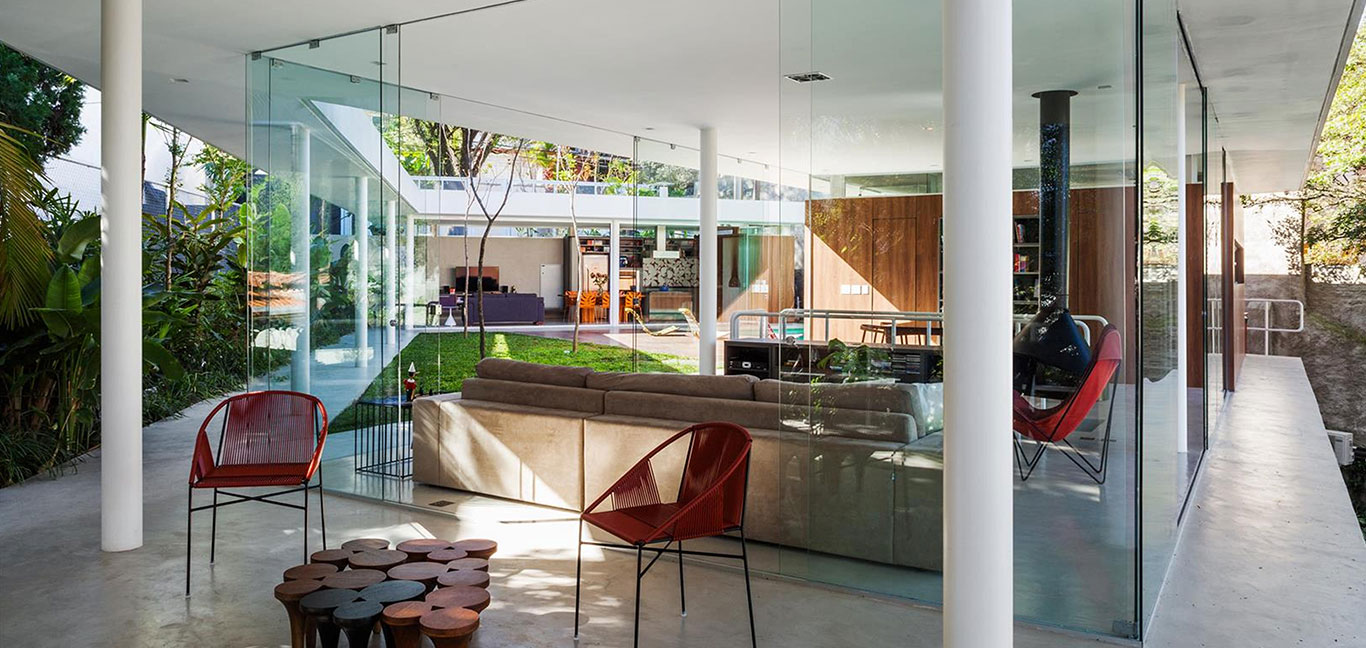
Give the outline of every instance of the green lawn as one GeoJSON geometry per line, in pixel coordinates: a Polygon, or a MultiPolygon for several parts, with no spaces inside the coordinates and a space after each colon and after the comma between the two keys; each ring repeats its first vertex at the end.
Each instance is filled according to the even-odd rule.
{"type": "MultiPolygon", "coordinates": [[[[643,353],[629,348],[596,344],[580,343],[577,352],[571,353],[571,341],[562,339],[509,333],[489,333],[487,337],[489,356],[552,365],[586,366],[601,371],[681,373],[696,373],[696,360],[679,356],[643,353]]],[[[390,363],[368,387],[364,397],[396,394],[409,366],[415,363],[418,373],[418,394],[436,394],[460,391],[465,378],[475,375],[474,367],[479,359],[477,333],[421,333],[401,351],[400,356],[390,363]]],[[[331,421],[329,430],[337,432],[355,428],[355,407],[349,407],[331,421]]]]}

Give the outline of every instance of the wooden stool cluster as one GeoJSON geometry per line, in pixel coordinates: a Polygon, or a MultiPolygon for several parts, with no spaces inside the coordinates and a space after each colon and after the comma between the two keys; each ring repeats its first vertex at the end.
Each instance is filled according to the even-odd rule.
{"type": "Polygon", "coordinates": [[[438,648],[464,648],[480,623],[480,613],[490,605],[488,559],[497,551],[497,542],[477,538],[452,542],[435,538],[403,541],[391,549],[388,540],[367,537],[342,544],[341,548],[313,552],[309,563],[288,568],[273,593],[286,609],[291,629],[292,648],[337,648],[344,633],[349,647],[367,647],[375,630],[380,631],[388,648],[419,648],[425,635],[438,648]]]}

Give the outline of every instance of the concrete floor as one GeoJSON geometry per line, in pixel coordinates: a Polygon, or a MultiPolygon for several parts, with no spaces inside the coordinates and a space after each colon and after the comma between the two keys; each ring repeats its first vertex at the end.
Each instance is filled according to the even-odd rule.
{"type": "MultiPolygon", "coordinates": [[[[0,491],[0,547],[4,548],[4,568],[0,572],[0,646],[215,646],[232,647],[288,645],[286,617],[269,592],[283,569],[302,560],[299,512],[249,503],[220,511],[217,565],[207,564],[209,516],[196,516],[193,596],[183,597],[185,482],[193,434],[210,404],[201,404],[187,410],[184,417],[145,428],[145,545],[138,550],[111,555],[99,552],[99,464],[97,455],[60,478],[38,480],[0,491]]],[[[418,537],[492,537],[502,544],[491,568],[493,604],[485,612],[473,646],[573,646],[574,546],[544,528],[565,522],[562,513],[530,519],[496,500],[470,497],[454,506],[454,515],[430,513],[333,495],[327,499],[329,540],[378,535],[395,541],[418,537]]],[[[938,610],[775,578],[756,577],[754,581],[754,607],[761,646],[938,646],[942,642],[938,610]]],[[[663,561],[644,581],[642,633],[644,646],[747,646],[743,580],[737,571],[701,565],[688,567],[689,615],[679,617],[676,564],[663,561]]],[[[634,556],[585,548],[582,646],[621,646],[630,644],[634,556]]],[[[1020,626],[1017,647],[1095,645],[1096,639],[1020,626]]],[[[311,531],[316,548],[316,519],[311,531]]]]}

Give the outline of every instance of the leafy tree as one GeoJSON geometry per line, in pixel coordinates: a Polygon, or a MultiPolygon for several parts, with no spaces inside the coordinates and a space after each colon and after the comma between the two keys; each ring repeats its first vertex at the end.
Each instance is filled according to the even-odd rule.
{"type": "Polygon", "coordinates": [[[1313,166],[1302,193],[1305,211],[1304,240],[1306,263],[1326,265],[1353,265],[1366,255],[1366,30],[1359,30],[1357,34],[1322,132],[1313,166]]]}
{"type": "Polygon", "coordinates": [[[82,83],[61,72],[0,43],[0,120],[25,131],[18,133],[16,138],[40,164],[48,158],[67,153],[85,131],[79,122],[85,89],[82,83]]]}

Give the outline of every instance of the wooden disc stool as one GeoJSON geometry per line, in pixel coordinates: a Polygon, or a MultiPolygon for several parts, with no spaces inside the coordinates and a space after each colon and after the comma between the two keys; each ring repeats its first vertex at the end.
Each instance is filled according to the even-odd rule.
{"type": "Polygon", "coordinates": [[[463,608],[444,608],[425,613],[419,620],[422,633],[431,639],[436,648],[463,648],[468,645],[472,634],[479,626],[479,614],[463,608]]]}
{"type": "Polygon", "coordinates": [[[477,570],[453,570],[440,575],[437,580],[437,584],[441,587],[467,586],[487,589],[490,579],[488,572],[477,570]]]}
{"type": "Polygon", "coordinates": [[[317,580],[337,572],[340,569],[335,565],[324,563],[308,563],[310,564],[297,565],[287,569],[283,574],[284,581],[303,580],[317,580]]]}
{"type": "Polygon", "coordinates": [[[422,616],[434,610],[432,605],[423,601],[405,601],[391,604],[385,607],[382,616],[382,624],[387,648],[420,648],[422,641],[422,631],[419,624],[422,616]]]}
{"type": "Polygon", "coordinates": [[[349,563],[349,559],[355,552],[345,549],[328,549],[315,552],[310,556],[309,563],[319,563],[330,564],[336,566],[338,570],[345,569],[349,563]]]}
{"type": "Polygon", "coordinates": [[[359,599],[359,594],[355,590],[339,589],[323,589],[304,596],[299,602],[300,610],[311,617],[315,623],[322,648],[337,648],[339,641],[340,629],[333,621],[333,613],[338,607],[359,599]]]}
{"type": "Polygon", "coordinates": [[[356,552],[374,550],[385,550],[389,548],[389,541],[378,538],[362,538],[348,541],[342,544],[340,548],[356,552]]]}
{"type": "Polygon", "coordinates": [[[374,569],[384,571],[407,561],[408,554],[394,550],[368,550],[352,555],[349,560],[349,564],[352,569],[374,569]]]}
{"type": "Polygon", "coordinates": [[[451,561],[446,565],[453,570],[477,570],[487,572],[489,568],[489,564],[486,559],[470,557],[460,559],[451,561]]]}
{"type": "Polygon", "coordinates": [[[287,612],[290,624],[291,648],[311,648],[314,625],[312,618],[301,611],[299,605],[299,601],[306,596],[320,590],[322,586],[319,581],[310,579],[288,581],[275,586],[274,595],[284,606],[287,612]]]}
{"type": "Polygon", "coordinates": [[[398,565],[388,570],[387,574],[389,579],[415,581],[422,584],[429,592],[436,587],[437,578],[450,570],[446,564],[429,562],[414,562],[398,565]]]}
{"type": "Polygon", "coordinates": [[[497,542],[487,539],[468,539],[455,542],[452,546],[457,549],[463,550],[471,557],[487,559],[491,558],[497,549],[497,542]]]}
{"type": "Polygon", "coordinates": [[[438,589],[426,595],[424,600],[437,608],[464,608],[476,612],[480,612],[487,608],[491,599],[488,590],[481,588],[469,586],[452,586],[438,589]]]}
{"type": "Polygon", "coordinates": [[[426,560],[428,554],[434,551],[451,548],[451,542],[439,539],[415,539],[402,542],[397,545],[396,549],[405,553],[408,555],[408,562],[416,562],[426,560]]]}
{"type": "Polygon", "coordinates": [[[398,602],[420,600],[424,597],[427,591],[425,587],[420,583],[408,580],[392,580],[372,585],[360,590],[361,599],[387,605],[398,602]]]}
{"type": "Polygon", "coordinates": [[[382,614],[384,606],[378,603],[371,601],[360,600],[338,606],[333,613],[334,622],[346,633],[348,646],[352,648],[364,648],[368,647],[377,622],[382,614]]]}
{"type": "Polygon", "coordinates": [[[430,562],[434,562],[447,563],[451,561],[465,558],[469,555],[463,550],[454,548],[432,551],[427,555],[426,560],[430,562]]]}
{"type": "Polygon", "coordinates": [[[352,569],[331,574],[321,579],[324,589],[353,590],[359,590],[382,582],[387,579],[384,572],[372,569],[352,569]]]}

